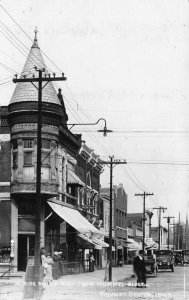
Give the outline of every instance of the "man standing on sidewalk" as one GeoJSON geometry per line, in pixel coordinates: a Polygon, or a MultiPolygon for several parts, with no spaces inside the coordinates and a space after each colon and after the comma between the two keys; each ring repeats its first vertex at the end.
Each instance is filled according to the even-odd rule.
{"type": "Polygon", "coordinates": [[[134,269],[134,271],[137,277],[137,287],[146,287],[146,270],[143,257],[144,253],[143,250],[139,250],[139,252],[138,256],[136,256],[133,263],[134,269]]]}

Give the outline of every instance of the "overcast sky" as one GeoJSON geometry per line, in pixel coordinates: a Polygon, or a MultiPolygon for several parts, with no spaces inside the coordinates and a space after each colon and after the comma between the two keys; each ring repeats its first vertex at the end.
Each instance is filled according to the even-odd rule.
{"type": "MultiPolygon", "coordinates": [[[[177,222],[179,210],[184,221],[189,197],[189,53],[189,2],[185,0],[42,0],[2,0],[0,10],[0,105],[8,105],[15,86],[11,80],[15,74],[21,72],[32,44],[35,26],[38,28],[38,40],[40,48],[44,52],[43,57],[50,72],[54,72],[59,76],[63,71],[67,77],[67,82],[55,84],[55,89],[61,86],[70,123],[94,123],[100,118],[106,118],[108,128],[114,131],[105,137],[95,131],[103,128],[104,122],[100,121],[96,126],[76,126],[71,130],[76,133],[81,133],[88,146],[94,149],[95,153],[100,155],[102,159],[109,160],[109,156],[127,161],[127,165],[117,165],[113,171],[113,184],[118,185],[122,183],[128,195],[128,206],[129,212],[142,212],[142,205],[143,201],[141,197],[135,197],[135,193],[151,192],[155,194],[146,198],[146,206],[151,209],[160,205],[169,208],[163,216],[175,216],[177,222]]],[[[101,177],[102,186],[109,186],[109,170],[107,166],[101,177]]]]}

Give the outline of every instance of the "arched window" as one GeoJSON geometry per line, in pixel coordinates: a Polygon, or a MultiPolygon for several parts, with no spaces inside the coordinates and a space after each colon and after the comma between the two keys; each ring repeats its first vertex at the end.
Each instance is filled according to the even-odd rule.
{"type": "Polygon", "coordinates": [[[87,183],[86,181],[87,185],[87,186],[91,187],[91,176],[90,171],[88,171],[87,176],[87,183]]]}

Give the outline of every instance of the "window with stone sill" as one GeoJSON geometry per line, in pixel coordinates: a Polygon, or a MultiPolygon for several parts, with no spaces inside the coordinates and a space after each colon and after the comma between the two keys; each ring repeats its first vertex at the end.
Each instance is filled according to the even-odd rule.
{"type": "Polygon", "coordinates": [[[42,139],[42,148],[45,149],[50,149],[50,141],[48,140],[42,139]]]}
{"type": "Polygon", "coordinates": [[[49,166],[50,164],[50,155],[48,151],[42,151],[41,154],[41,164],[44,165],[45,165],[49,166]]]}
{"type": "Polygon", "coordinates": [[[32,153],[34,152],[30,151],[25,151],[24,154],[24,165],[27,166],[32,165],[32,153]]]}

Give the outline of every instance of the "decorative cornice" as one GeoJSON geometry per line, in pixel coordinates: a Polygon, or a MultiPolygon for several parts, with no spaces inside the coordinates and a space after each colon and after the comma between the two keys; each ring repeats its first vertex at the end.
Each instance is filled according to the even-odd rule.
{"type": "MultiPolygon", "coordinates": [[[[11,194],[15,194],[22,193],[20,194],[29,193],[36,193],[36,183],[24,183],[12,182],[11,185],[11,194]]],[[[43,183],[42,181],[41,186],[41,192],[42,196],[44,194],[48,195],[47,194],[51,195],[51,197],[59,195],[58,194],[58,184],[48,183],[50,182],[43,183]]]]}
{"type": "MultiPolygon", "coordinates": [[[[16,124],[11,127],[11,133],[23,132],[32,131],[37,131],[37,123],[19,123],[21,124],[16,124]]],[[[44,132],[48,132],[56,134],[60,133],[59,132],[59,131],[58,127],[53,125],[43,124],[42,127],[42,133],[44,132]]]]}
{"type": "MultiPolygon", "coordinates": [[[[22,102],[18,102],[10,104],[9,103],[8,110],[8,115],[10,115],[22,112],[27,113],[27,112],[31,113],[31,111],[36,112],[34,111],[38,112],[38,102],[30,101],[26,101],[28,102],[20,101],[22,102]]],[[[56,114],[62,117],[62,115],[61,106],[57,104],[54,103],[42,102],[42,112],[45,113],[56,114]]]]}

